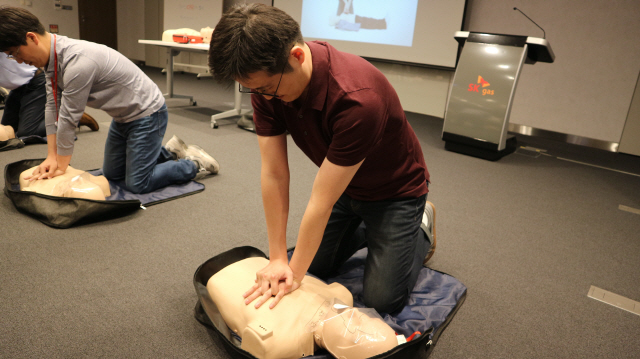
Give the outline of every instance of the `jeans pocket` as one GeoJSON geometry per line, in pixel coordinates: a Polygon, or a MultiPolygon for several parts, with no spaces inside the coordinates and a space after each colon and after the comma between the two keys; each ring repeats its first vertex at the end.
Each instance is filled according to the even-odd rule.
{"type": "Polygon", "coordinates": [[[167,108],[163,106],[163,108],[162,108],[152,115],[156,118],[156,123],[158,127],[158,137],[163,138],[166,132],[167,127],[168,123],[168,112],[167,108]]]}

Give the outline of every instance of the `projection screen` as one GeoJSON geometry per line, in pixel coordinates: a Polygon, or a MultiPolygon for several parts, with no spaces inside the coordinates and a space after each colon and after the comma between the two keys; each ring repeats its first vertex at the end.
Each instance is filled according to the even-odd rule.
{"type": "Polygon", "coordinates": [[[454,38],[454,33],[461,30],[466,0],[301,0],[274,0],[273,5],[285,11],[300,23],[305,40],[320,40],[328,42],[338,49],[368,58],[448,68],[455,68],[458,44],[454,38]]]}

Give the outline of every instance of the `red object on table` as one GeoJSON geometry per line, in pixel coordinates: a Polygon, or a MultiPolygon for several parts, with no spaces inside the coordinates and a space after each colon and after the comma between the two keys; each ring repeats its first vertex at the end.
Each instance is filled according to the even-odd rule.
{"type": "Polygon", "coordinates": [[[186,44],[187,43],[203,43],[203,38],[202,36],[184,35],[178,34],[174,34],[173,36],[173,40],[174,42],[186,44]]]}

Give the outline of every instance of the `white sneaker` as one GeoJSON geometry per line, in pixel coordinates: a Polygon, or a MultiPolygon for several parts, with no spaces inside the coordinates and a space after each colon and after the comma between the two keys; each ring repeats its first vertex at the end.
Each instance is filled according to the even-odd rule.
{"type": "Polygon", "coordinates": [[[211,156],[207,153],[200,147],[196,145],[190,145],[185,152],[185,159],[193,161],[197,165],[198,169],[195,179],[200,179],[210,174],[218,174],[220,166],[218,162],[211,156]]]}
{"type": "Polygon", "coordinates": [[[176,155],[176,159],[181,159],[185,158],[188,147],[185,142],[180,139],[175,135],[165,144],[165,148],[170,152],[176,155]]]}
{"type": "Polygon", "coordinates": [[[430,241],[431,245],[427,254],[423,262],[423,265],[427,265],[426,264],[434,254],[436,247],[436,234],[435,223],[436,215],[435,206],[430,201],[426,201],[425,207],[422,220],[421,228],[425,233],[430,241]]]}

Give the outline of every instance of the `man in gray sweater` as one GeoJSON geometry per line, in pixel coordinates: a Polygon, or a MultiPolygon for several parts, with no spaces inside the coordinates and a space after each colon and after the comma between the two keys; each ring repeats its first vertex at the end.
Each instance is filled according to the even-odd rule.
{"type": "Polygon", "coordinates": [[[45,121],[48,146],[48,156],[33,173],[32,179],[52,178],[64,173],[71,160],[74,147],[75,130],[86,106],[102,110],[113,117],[106,142],[103,169],[105,177],[112,181],[124,181],[126,188],[135,193],[147,193],[171,184],[184,182],[218,172],[219,166],[216,160],[197,146],[187,146],[175,137],[170,140],[166,148],[162,144],[168,121],[168,114],[163,96],[156,84],[143,73],[138,67],[120,53],[106,46],[46,32],[37,17],[22,8],[3,6],[0,10],[0,50],[18,62],[22,62],[44,69],[47,83],[47,101],[45,111],[45,121]]]}

